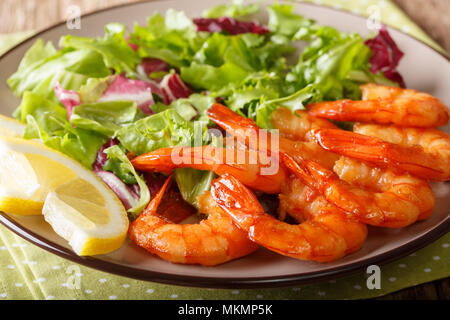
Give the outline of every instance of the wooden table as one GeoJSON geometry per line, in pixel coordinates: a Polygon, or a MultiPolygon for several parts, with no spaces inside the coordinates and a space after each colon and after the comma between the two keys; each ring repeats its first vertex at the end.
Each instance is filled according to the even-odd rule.
{"type": "MultiPolygon", "coordinates": [[[[29,0],[0,0],[0,33],[5,33],[21,31],[43,29],[67,18],[67,9],[69,5],[74,4],[79,6],[84,14],[96,10],[111,6],[126,3],[138,2],[143,0],[29,0]]],[[[450,52],[450,0],[393,0],[435,40],[444,48],[450,52]]],[[[380,298],[389,300],[404,299],[443,299],[450,300],[450,278],[432,282],[399,291],[380,298]]]]}

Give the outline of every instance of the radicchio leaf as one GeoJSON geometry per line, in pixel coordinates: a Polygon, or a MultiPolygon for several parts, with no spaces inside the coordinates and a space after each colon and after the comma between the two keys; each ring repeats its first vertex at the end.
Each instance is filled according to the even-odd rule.
{"type": "Polygon", "coordinates": [[[146,74],[149,75],[152,73],[157,72],[161,72],[166,71],[167,73],[170,69],[170,65],[164,61],[154,58],[144,58],[142,61],[142,66],[146,74]]]}
{"type": "Polygon", "coordinates": [[[211,32],[209,33],[221,32],[225,32],[234,35],[246,33],[253,33],[261,35],[271,32],[266,27],[262,26],[255,22],[248,22],[240,21],[230,17],[223,17],[219,18],[197,18],[192,21],[196,24],[198,31],[211,32]]]}
{"type": "Polygon", "coordinates": [[[68,119],[70,120],[72,113],[73,108],[77,106],[81,103],[80,98],[78,92],[71,90],[64,90],[58,82],[54,87],[55,94],[56,96],[66,108],[67,109],[68,119]]]}
{"type": "Polygon", "coordinates": [[[102,171],[105,164],[108,159],[107,158],[107,154],[103,151],[111,146],[118,145],[118,141],[115,139],[111,139],[103,145],[98,151],[96,160],[93,165],[93,170],[96,171],[102,171]]]}
{"type": "Polygon", "coordinates": [[[382,72],[385,77],[400,84],[401,87],[405,87],[405,83],[402,77],[396,69],[400,61],[404,54],[399,48],[388,32],[388,31],[384,25],[379,31],[379,34],[375,37],[366,41],[365,44],[372,50],[373,54],[369,61],[371,65],[371,72],[374,73],[382,72]]]}
{"type": "Polygon", "coordinates": [[[160,86],[164,95],[164,100],[165,104],[169,104],[175,100],[182,98],[188,98],[194,91],[190,88],[183,82],[178,74],[168,74],[161,80],[160,86]]]}
{"type": "Polygon", "coordinates": [[[96,175],[102,179],[111,189],[117,196],[120,200],[124,206],[126,210],[134,207],[139,201],[139,195],[135,193],[135,192],[131,187],[127,185],[118,178],[114,173],[107,171],[95,171],[96,175]]]}
{"type": "Polygon", "coordinates": [[[99,149],[95,163],[93,165],[93,169],[94,173],[104,181],[111,189],[117,196],[121,201],[126,209],[127,210],[133,207],[138,203],[139,199],[139,188],[137,184],[131,185],[126,184],[112,172],[107,171],[103,170],[103,166],[104,166],[108,158],[106,153],[104,153],[104,150],[114,145],[118,145],[118,141],[114,139],[111,139],[106,143],[99,149]]]}
{"type": "Polygon", "coordinates": [[[138,107],[147,115],[153,113],[150,108],[150,105],[154,104],[152,93],[152,84],[145,81],[137,80],[132,80],[125,77],[121,75],[117,75],[113,82],[103,94],[99,101],[100,102],[123,100],[133,101],[137,103],[138,107]]]}

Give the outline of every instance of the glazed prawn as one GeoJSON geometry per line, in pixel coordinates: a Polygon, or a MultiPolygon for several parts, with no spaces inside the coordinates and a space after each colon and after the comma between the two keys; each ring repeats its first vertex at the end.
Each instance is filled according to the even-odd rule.
{"type": "Polygon", "coordinates": [[[296,110],[295,114],[288,109],[283,107],[280,107],[272,112],[271,117],[271,122],[274,128],[279,130],[281,136],[294,141],[303,141],[314,142],[308,134],[312,129],[323,128],[338,129],[338,127],[328,120],[316,117],[303,110],[296,110]]]}
{"type": "Polygon", "coordinates": [[[355,101],[346,99],[328,102],[322,102],[310,104],[307,108],[312,115],[319,117],[341,121],[349,121],[369,123],[390,124],[394,124],[403,126],[420,127],[424,128],[441,126],[447,123],[449,119],[449,115],[448,108],[438,99],[426,93],[419,92],[415,90],[384,86],[373,84],[366,84],[361,86],[363,98],[363,101],[355,101]]]}
{"type": "Polygon", "coordinates": [[[262,174],[264,169],[269,167],[272,164],[279,164],[279,159],[266,157],[263,162],[260,153],[247,150],[239,150],[239,152],[235,152],[231,149],[216,148],[209,146],[202,146],[204,147],[163,148],[137,157],[131,160],[134,167],[139,170],[146,171],[154,171],[170,173],[176,168],[184,167],[188,167],[200,170],[206,170],[213,171],[219,175],[228,172],[233,174],[238,177],[244,184],[254,189],[268,193],[279,193],[282,185],[287,178],[286,171],[281,167],[275,168],[273,174],[268,175],[262,174]]]}
{"type": "Polygon", "coordinates": [[[321,165],[328,168],[333,166],[339,156],[330,152],[325,150],[314,142],[302,141],[294,141],[285,137],[270,133],[266,130],[260,129],[253,120],[241,116],[221,104],[215,103],[207,112],[209,118],[244,144],[251,149],[266,152],[276,157],[280,151],[291,154],[295,157],[301,157],[307,159],[316,161],[321,165]]]}
{"type": "Polygon", "coordinates": [[[351,121],[373,122],[377,124],[355,124],[353,129],[355,133],[343,132],[330,128],[312,130],[313,140],[327,150],[373,163],[378,166],[389,167],[395,167],[411,173],[419,177],[430,180],[444,181],[450,179],[450,136],[446,133],[433,128],[426,128],[446,124],[448,120],[448,110],[446,106],[430,95],[412,90],[386,87],[372,84],[362,86],[364,101],[353,101],[349,102],[345,100],[315,104],[310,106],[310,113],[319,116],[337,120],[351,121]],[[397,107],[394,108],[384,100],[393,98],[397,107]],[[387,108],[391,108],[388,113],[382,110],[387,108]],[[361,106],[365,107],[365,111],[361,113],[361,106]],[[396,125],[384,125],[391,122],[396,125]]]}
{"type": "MultiPolygon", "coordinates": [[[[294,142],[286,143],[288,139],[280,137],[280,154],[282,162],[306,185],[318,191],[331,203],[358,218],[361,222],[373,225],[394,228],[399,228],[409,225],[419,219],[423,219],[430,215],[434,207],[434,196],[430,186],[426,181],[389,169],[374,168],[362,163],[346,158],[339,159],[330,157],[331,165],[324,165],[316,162],[307,154],[298,154],[292,149],[283,147],[294,142]],[[334,173],[330,168],[334,169],[334,173]]],[[[242,120],[242,117],[224,106],[216,104],[208,111],[209,118],[245,142],[245,136],[240,133],[244,130],[241,126],[252,121],[249,119],[242,120]]],[[[336,130],[334,129],[312,129],[316,130],[336,130]]],[[[329,151],[323,155],[329,158],[329,151]]]]}
{"type": "Polygon", "coordinates": [[[312,161],[306,160],[295,160],[287,154],[282,154],[284,165],[291,169],[302,182],[318,191],[331,203],[358,218],[361,222],[376,226],[392,228],[401,228],[409,225],[420,219],[425,219],[430,216],[433,211],[435,203],[435,198],[430,186],[425,180],[393,171],[369,166],[346,157],[339,159],[334,166],[334,172],[323,167],[312,161]]]}
{"type": "Polygon", "coordinates": [[[438,181],[445,181],[450,179],[450,135],[435,129],[404,128],[392,126],[387,126],[364,124],[355,124],[354,128],[355,132],[345,132],[341,130],[329,129],[313,129],[311,134],[320,146],[327,150],[337,153],[366,161],[382,167],[394,167],[403,170],[423,179],[438,181]]]}
{"type": "Polygon", "coordinates": [[[278,209],[280,216],[285,216],[286,212],[297,221],[300,222],[307,220],[329,223],[334,219],[333,230],[343,238],[346,244],[345,255],[352,253],[360,249],[364,243],[367,236],[367,228],[365,224],[361,223],[355,218],[350,215],[343,210],[330,203],[318,192],[302,183],[298,178],[291,177],[284,186],[282,192],[279,196],[280,204],[278,209]]]}
{"type": "Polygon", "coordinates": [[[351,252],[355,251],[364,242],[366,235],[365,227],[342,212],[324,209],[320,214],[313,215],[298,225],[291,225],[281,221],[264,212],[254,194],[237,179],[228,173],[212,182],[211,193],[218,206],[229,215],[240,228],[248,233],[249,238],[255,242],[277,253],[297,259],[325,262],[336,260],[351,252]]]}
{"type": "Polygon", "coordinates": [[[212,266],[220,264],[248,255],[257,249],[258,245],[248,239],[247,234],[234,225],[231,218],[223,212],[213,201],[209,192],[202,195],[198,200],[200,212],[208,214],[208,217],[197,224],[176,224],[169,222],[160,215],[158,208],[172,180],[171,175],[157,194],[137,219],[131,222],[128,234],[131,240],[143,248],[167,261],[183,264],[199,264],[207,266],[212,266]]]}
{"type": "MultiPolygon", "coordinates": [[[[427,187],[420,187],[424,182],[410,176],[384,169],[378,169],[356,160],[342,157],[330,168],[326,168],[333,171],[343,180],[353,185],[372,191],[377,191],[374,197],[386,198],[390,194],[384,192],[392,192],[396,183],[399,181],[409,182],[410,190],[403,188],[403,196],[407,199],[412,199],[407,193],[416,190],[427,190],[427,187]]],[[[315,141],[314,136],[315,129],[327,128],[335,131],[334,137],[339,136],[346,132],[337,129],[337,127],[326,119],[320,119],[313,116],[304,111],[298,110],[295,115],[287,109],[279,108],[272,113],[272,123],[274,127],[279,129],[281,134],[292,137],[296,139],[305,139],[311,141],[315,141]]],[[[420,211],[416,219],[425,219],[431,214],[434,207],[434,198],[422,192],[422,196],[417,199],[415,207],[420,211]],[[424,199],[429,201],[423,201],[424,199]]],[[[344,149],[352,150],[360,148],[357,141],[351,145],[345,145],[344,149]]],[[[368,149],[371,154],[378,154],[368,149]]],[[[409,217],[414,221],[414,214],[409,217]]],[[[405,215],[404,219],[409,219],[405,215]]],[[[401,194],[399,192],[394,193],[401,194]]]]}

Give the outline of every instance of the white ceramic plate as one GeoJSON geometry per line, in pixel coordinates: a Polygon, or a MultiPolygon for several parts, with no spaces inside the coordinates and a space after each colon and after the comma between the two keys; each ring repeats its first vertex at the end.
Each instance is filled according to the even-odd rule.
{"type": "MultiPolygon", "coordinates": [[[[436,196],[436,210],[430,219],[400,230],[391,230],[380,228],[370,228],[368,239],[361,250],[335,262],[323,264],[301,261],[278,255],[262,248],[250,256],[215,267],[192,266],[171,264],[152,255],[130,242],[126,242],[122,248],[111,254],[93,257],[79,257],[75,255],[65,241],[55,234],[42,217],[24,217],[6,214],[0,215],[0,222],[27,240],[49,251],[76,262],[105,271],[139,279],[171,284],[204,287],[240,288],[247,287],[269,287],[323,280],[362,270],[371,264],[379,264],[394,260],[424,246],[447,232],[450,228],[449,210],[450,204],[449,184],[441,183],[433,187],[440,189],[436,196]]],[[[6,80],[16,69],[24,54],[37,38],[53,41],[56,45],[60,37],[69,33],[76,35],[93,37],[103,35],[105,23],[120,22],[132,27],[135,22],[143,22],[156,11],[163,13],[170,8],[184,11],[189,17],[198,17],[205,8],[209,8],[225,1],[217,0],[199,0],[193,1],[174,0],[145,2],[117,7],[84,16],[81,20],[81,30],[68,30],[65,22],[44,31],[15,47],[0,58],[0,113],[10,115],[20,101],[7,89],[6,80]]],[[[450,92],[447,87],[450,82],[450,64],[448,59],[429,47],[405,34],[393,29],[388,30],[405,54],[399,68],[400,73],[404,76],[408,87],[427,92],[439,98],[450,106],[450,92]]],[[[297,5],[295,11],[322,24],[330,25],[347,32],[357,32],[364,36],[369,36],[365,18],[341,11],[320,6],[302,3],[297,5]]]]}

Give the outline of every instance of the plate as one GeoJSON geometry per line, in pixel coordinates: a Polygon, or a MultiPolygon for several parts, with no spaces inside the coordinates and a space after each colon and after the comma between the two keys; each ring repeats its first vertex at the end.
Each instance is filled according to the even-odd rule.
{"type": "MultiPolygon", "coordinates": [[[[450,228],[450,218],[448,214],[450,205],[450,185],[446,183],[437,183],[432,186],[436,192],[436,210],[428,220],[416,223],[401,230],[391,230],[383,228],[370,228],[368,239],[361,250],[334,262],[322,264],[314,262],[302,261],[278,255],[262,248],[250,256],[215,267],[172,264],[150,254],[128,241],[118,250],[110,254],[92,257],[80,257],[74,254],[64,239],[56,235],[42,217],[25,217],[8,214],[0,214],[0,222],[20,236],[46,250],[65,258],[90,267],[111,273],[138,279],[176,285],[217,288],[244,288],[271,287],[319,281],[334,278],[366,269],[369,265],[385,263],[397,259],[422,247],[448,232],[450,228]]],[[[56,45],[60,37],[69,33],[79,36],[97,37],[104,34],[104,25],[110,22],[120,22],[132,27],[135,22],[142,23],[156,11],[163,13],[170,8],[184,11],[190,17],[200,16],[202,10],[226,1],[214,0],[186,1],[184,0],[143,2],[116,7],[82,16],[80,30],[68,30],[67,25],[62,23],[43,31],[12,49],[0,58],[0,94],[1,100],[0,113],[9,115],[19,103],[6,86],[6,80],[16,69],[24,54],[37,38],[53,41],[56,45]]],[[[427,92],[439,98],[450,106],[450,92],[447,87],[450,82],[450,65],[448,59],[419,41],[395,29],[388,29],[402,50],[406,53],[398,69],[406,80],[408,87],[427,92]]],[[[322,24],[330,25],[347,32],[357,32],[364,36],[370,35],[365,18],[349,13],[315,5],[301,3],[296,6],[295,11],[322,24]]],[[[448,126],[443,130],[450,131],[448,126]]]]}

